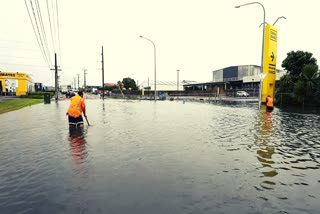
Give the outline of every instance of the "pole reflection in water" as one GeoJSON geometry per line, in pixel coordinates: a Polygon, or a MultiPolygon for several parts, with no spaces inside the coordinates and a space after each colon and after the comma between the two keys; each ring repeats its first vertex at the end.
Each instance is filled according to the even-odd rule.
{"type": "MultiPolygon", "coordinates": [[[[274,142],[272,142],[271,138],[273,134],[272,113],[266,112],[268,113],[262,112],[260,112],[259,130],[261,134],[259,139],[257,140],[256,144],[258,145],[257,154],[257,158],[261,164],[262,166],[262,173],[264,178],[270,178],[274,177],[279,174],[278,173],[274,167],[275,162],[272,159],[272,155],[275,154],[275,146],[274,142]]],[[[260,184],[263,189],[274,189],[274,186],[277,184],[271,180],[266,180],[268,181],[264,181],[260,184]]]]}

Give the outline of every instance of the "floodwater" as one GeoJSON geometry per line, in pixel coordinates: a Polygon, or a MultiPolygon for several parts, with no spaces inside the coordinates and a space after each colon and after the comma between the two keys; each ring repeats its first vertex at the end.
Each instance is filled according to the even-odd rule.
{"type": "Polygon", "coordinates": [[[87,115],[91,126],[85,128],[83,133],[69,131],[65,114],[69,100],[36,105],[0,115],[0,214],[10,214],[105,213],[158,214],[249,213],[320,213],[320,116],[315,114],[288,113],[275,109],[271,115],[258,111],[256,104],[222,105],[193,102],[171,101],[133,101],[106,99],[104,100],[87,100],[87,115]]]}

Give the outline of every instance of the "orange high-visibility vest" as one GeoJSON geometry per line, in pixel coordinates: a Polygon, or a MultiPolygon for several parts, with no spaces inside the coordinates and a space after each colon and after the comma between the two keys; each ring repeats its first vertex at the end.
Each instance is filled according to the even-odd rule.
{"type": "Polygon", "coordinates": [[[82,113],[82,112],[85,108],[85,103],[83,98],[82,98],[78,95],[76,96],[75,96],[70,99],[71,101],[70,105],[67,112],[69,116],[76,118],[80,116],[82,113]]]}
{"type": "Polygon", "coordinates": [[[267,97],[267,101],[266,105],[269,107],[273,107],[273,99],[271,97],[267,97]]]}

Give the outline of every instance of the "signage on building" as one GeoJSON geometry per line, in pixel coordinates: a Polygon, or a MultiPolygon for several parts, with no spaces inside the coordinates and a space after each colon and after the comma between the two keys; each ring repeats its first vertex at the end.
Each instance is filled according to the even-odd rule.
{"type": "Polygon", "coordinates": [[[14,73],[0,72],[0,76],[3,77],[15,77],[15,73],[14,73]]]}

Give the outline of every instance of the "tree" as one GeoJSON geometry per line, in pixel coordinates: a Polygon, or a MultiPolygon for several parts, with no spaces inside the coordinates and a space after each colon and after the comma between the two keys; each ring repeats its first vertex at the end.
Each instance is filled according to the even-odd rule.
{"type": "Polygon", "coordinates": [[[123,78],[122,82],[124,87],[124,88],[128,89],[131,88],[133,90],[137,90],[137,86],[135,80],[130,78],[131,77],[126,77],[128,78],[123,78]]]}
{"type": "Polygon", "coordinates": [[[299,76],[301,73],[303,68],[306,64],[317,65],[317,60],[313,57],[312,56],[313,54],[308,52],[298,51],[292,51],[288,53],[286,58],[282,63],[282,67],[286,70],[287,70],[288,73],[293,79],[295,83],[299,77],[299,76]]]}
{"type": "Polygon", "coordinates": [[[294,85],[294,96],[300,104],[301,103],[302,103],[304,97],[305,91],[305,87],[304,89],[305,85],[304,82],[302,80],[298,80],[294,85]]]}
{"type": "Polygon", "coordinates": [[[319,82],[319,77],[318,66],[316,65],[309,64],[304,66],[301,75],[300,73],[301,79],[304,83],[305,91],[305,95],[309,97],[313,96],[316,90],[318,82],[319,82]]]}
{"type": "Polygon", "coordinates": [[[293,91],[293,84],[294,84],[292,79],[290,75],[285,75],[280,78],[280,83],[279,92],[285,93],[289,93],[293,91]]]}

